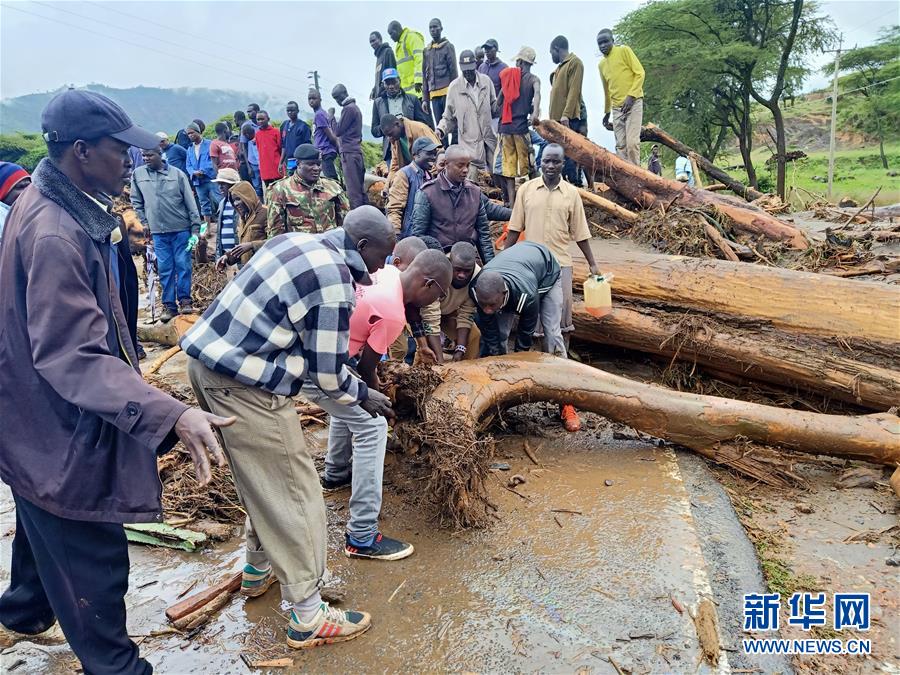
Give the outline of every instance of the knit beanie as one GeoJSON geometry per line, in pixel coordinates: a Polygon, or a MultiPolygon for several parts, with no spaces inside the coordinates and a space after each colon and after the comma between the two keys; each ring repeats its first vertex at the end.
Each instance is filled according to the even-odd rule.
{"type": "Polygon", "coordinates": [[[17,183],[26,178],[30,178],[28,172],[22,167],[16,164],[8,162],[0,162],[0,201],[5,198],[17,183]]]}

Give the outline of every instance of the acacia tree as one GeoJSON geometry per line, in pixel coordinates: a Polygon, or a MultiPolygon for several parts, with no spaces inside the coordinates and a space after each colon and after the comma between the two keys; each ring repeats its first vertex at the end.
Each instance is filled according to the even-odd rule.
{"type": "Polygon", "coordinates": [[[735,27],[739,43],[747,48],[741,52],[751,70],[748,90],[755,101],[770,111],[775,126],[776,166],[776,189],[779,196],[785,199],[786,155],[786,140],[784,119],[780,105],[787,84],[794,85],[806,71],[804,63],[807,56],[828,46],[835,39],[832,20],[819,15],[817,3],[800,0],[722,0],[718,3],[723,19],[735,27]]]}
{"type": "MultiPolygon", "coordinates": [[[[856,115],[853,123],[867,133],[875,133],[879,140],[880,154],[883,168],[888,170],[889,166],[884,149],[885,132],[894,132],[898,126],[898,88],[893,79],[900,76],[900,27],[894,26],[883,31],[880,38],[875,44],[850,50],[843,54],[840,61],[840,72],[851,73],[843,80],[844,88],[863,97],[865,101],[862,114],[856,115]]],[[[823,69],[826,74],[834,74],[833,62],[823,69]]]]}
{"type": "Polygon", "coordinates": [[[722,127],[729,129],[737,140],[750,185],[758,186],[751,156],[753,145],[752,105],[757,102],[771,112],[775,128],[778,194],[784,196],[786,143],[783,116],[778,104],[788,88],[796,90],[807,72],[805,61],[809,55],[825,46],[834,37],[831,20],[820,15],[815,1],[793,0],[675,0],[671,2],[652,2],[628,14],[616,27],[620,38],[634,49],[648,71],[645,83],[646,110],[664,126],[669,126],[693,147],[712,149],[722,127]]]}

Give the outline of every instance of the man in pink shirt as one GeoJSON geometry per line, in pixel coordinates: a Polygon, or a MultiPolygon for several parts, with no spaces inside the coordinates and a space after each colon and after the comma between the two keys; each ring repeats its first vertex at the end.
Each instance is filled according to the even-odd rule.
{"type": "MultiPolygon", "coordinates": [[[[374,417],[358,405],[346,406],[337,404],[308,381],[301,391],[307,399],[321,406],[329,415],[329,436],[322,485],[326,494],[351,486],[350,512],[345,539],[345,556],[383,560],[399,560],[414,553],[413,545],[382,535],[378,529],[378,517],[381,508],[383,468],[387,442],[387,420],[382,416],[374,417]]],[[[350,318],[349,359],[359,359],[356,367],[360,376],[369,387],[380,391],[381,385],[376,370],[378,364],[408,323],[421,323],[419,309],[444,298],[452,280],[452,264],[441,251],[427,250],[417,254],[405,271],[389,265],[372,276],[373,285],[356,287],[356,306],[350,318]]]]}

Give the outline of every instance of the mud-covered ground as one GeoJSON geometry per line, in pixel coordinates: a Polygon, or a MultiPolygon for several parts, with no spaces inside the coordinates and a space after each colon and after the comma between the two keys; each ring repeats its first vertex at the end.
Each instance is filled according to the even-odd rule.
{"type": "MultiPolygon", "coordinates": [[[[885,563],[897,555],[890,532],[845,543],[846,536],[896,525],[896,500],[879,487],[831,489],[842,468],[820,463],[809,466],[810,489],[787,496],[708,468],[706,462],[588,414],[584,430],[573,435],[560,431],[550,406],[533,406],[506,414],[496,461],[492,491],[502,518],[487,531],[455,533],[438,529],[418,487],[403,477],[404,456],[388,455],[382,529],[416,544],[416,555],[396,563],[350,561],[339,553],[347,513],[347,493],[328,497],[331,585],[345,594],[344,605],[373,613],[373,628],[357,641],[298,653],[284,647],[284,610],[276,584],[262,599],[236,599],[196,635],[156,634],[167,629],[163,611],[189,586],[192,593],[241,566],[241,536],[196,554],[133,546],[128,628],[159,673],[250,673],[244,660],[291,658],[290,672],[419,672],[423,671],[633,673],[668,672],[898,672],[897,569],[885,563]],[[874,657],[762,658],[742,655],[742,595],[766,587],[753,547],[744,529],[772,532],[778,556],[800,581],[815,580],[815,589],[872,592],[874,657]],[[718,615],[720,660],[716,667],[704,660],[693,616],[703,598],[711,599],[718,615]],[[513,493],[504,487],[514,474],[526,479],[513,493]],[[535,465],[522,450],[526,439],[540,465],[535,465]]],[[[0,655],[4,673],[69,673],[78,665],[59,634],[33,642],[20,642],[0,655]]],[[[2,499],[2,579],[6,581],[14,520],[10,498],[2,499]]],[[[308,433],[314,453],[324,452],[322,431],[308,433]]]]}

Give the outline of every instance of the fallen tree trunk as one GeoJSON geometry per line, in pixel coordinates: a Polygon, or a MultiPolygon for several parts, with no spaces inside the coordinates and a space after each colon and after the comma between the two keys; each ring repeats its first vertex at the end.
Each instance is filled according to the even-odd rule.
{"type": "Polygon", "coordinates": [[[710,177],[722,184],[728,189],[748,201],[752,201],[765,195],[755,188],[744,185],[735,179],[726,172],[716,166],[705,157],[653,124],[649,124],[641,128],[640,141],[660,143],[668,147],[680,155],[685,156],[695,161],[701,170],[710,177]]]}
{"type": "Polygon", "coordinates": [[[812,339],[802,339],[772,330],[735,329],[700,315],[681,313],[676,314],[650,308],[615,307],[613,313],[601,319],[589,315],[582,303],[576,303],[573,311],[574,337],[589,342],[610,345],[689,362],[749,379],[813,392],[878,411],[886,411],[900,401],[900,372],[880,367],[832,353],[826,346],[812,339]]]}
{"type": "Polygon", "coordinates": [[[494,446],[477,436],[497,412],[518,403],[543,401],[572,404],[579,409],[594,412],[648,434],[679,444],[720,463],[761,472],[772,469],[754,465],[753,459],[740,451],[741,444],[757,443],[817,454],[824,453],[896,466],[900,461],[900,426],[896,415],[885,413],[855,417],[811,413],[682,392],[630,380],[568,360],[531,352],[455,363],[440,370],[444,381],[431,392],[413,392],[409,382],[394,389],[406,397],[417,395],[416,406],[423,421],[394,427],[398,433],[425,449],[424,456],[433,469],[428,489],[458,527],[485,525],[493,508],[485,488],[488,461],[494,446]]]}
{"type": "Polygon", "coordinates": [[[617,217],[626,222],[632,223],[638,220],[638,214],[626,209],[611,201],[585,189],[577,188],[585,204],[594,206],[608,213],[617,217]]]}
{"type": "MultiPolygon", "coordinates": [[[[614,274],[612,289],[614,297],[625,297],[695,308],[708,312],[770,321],[776,327],[792,332],[897,344],[900,340],[900,288],[882,283],[845,280],[831,276],[706,258],[701,259],[638,252],[605,240],[593,240],[590,245],[595,259],[604,274],[614,274]]],[[[581,286],[590,272],[579,250],[572,246],[575,286],[581,286]]]]}
{"type": "Polygon", "coordinates": [[[761,235],[776,241],[786,241],[792,248],[805,249],[810,245],[807,238],[800,230],[771,216],[763,210],[724,195],[692,188],[685,184],[658,176],[640,167],[627,162],[575,132],[552,120],[543,120],[537,125],[536,130],[545,140],[563,145],[567,155],[587,169],[601,174],[601,178],[614,192],[643,208],[667,207],[675,202],[687,207],[713,206],[732,220],[736,228],[754,235],[761,235]]]}

